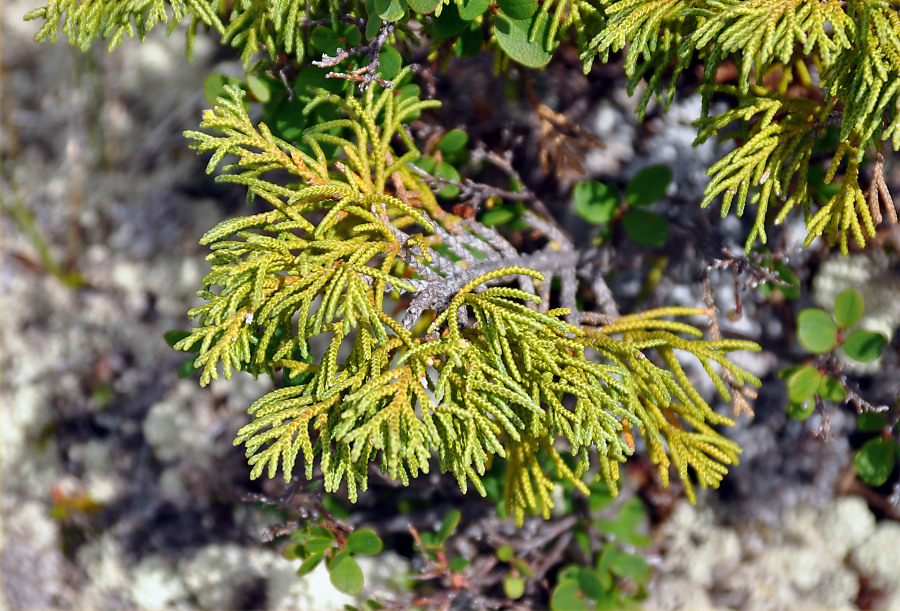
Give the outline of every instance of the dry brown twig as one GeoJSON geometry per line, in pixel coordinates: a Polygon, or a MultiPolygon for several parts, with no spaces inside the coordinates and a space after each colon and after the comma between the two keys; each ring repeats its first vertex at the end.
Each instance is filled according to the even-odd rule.
{"type": "MultiPolygon", "coordinates": [[[[751,387],[745,388],[739,385],[729,370],[723,369],[722,378],[730,388],[732,396],[733,412],[736,417],[745,414],[752,418],[756,414],[750,405],[750,401],[756,399],[758,393],[751,387]]],[[[718,323],[718,310],[714,300],[709,272],[707,267],[702,282],[702,298],[707,309],[707,315],[709,319],[709,325],[710,335],[713,341],[721,341],[721,333],[718,323]]]]}
{"type": "Polygon", "coordinates": [[[867,193],[867,198],[873,220],[875,224],[881,223],[883,219],[881,208],[879,204],[883,203],[883,207],[891,224],[895,224],[899,221],[895,205],[889,190],[885,182],[883,171],[885,159],[882,150],[882,144],[879,142],[875,160],[873,167],[873,174],[871,183],[867,193]]]}

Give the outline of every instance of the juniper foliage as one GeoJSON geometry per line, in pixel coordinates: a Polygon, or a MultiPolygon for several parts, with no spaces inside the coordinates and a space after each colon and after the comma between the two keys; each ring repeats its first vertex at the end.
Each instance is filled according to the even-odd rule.
{"type": "MultiPolygon", "coordinates": [[[[701,74],[697,141],[732,140],[736,147],[711,167],[702,207],[719,201],[723,215],[755,208],[748,250],[792,214],[803,214],[810,242],[820,236],[845,253],[872,240],[879,224],[897,222],[896,208],[884,180],[884,146],[900,151],[900,0],[495,0],[235,0],[57,0],[27,16],[44,22],[36,38],[53,41],[60,26],[71,42],[85,48],[102,38],[112,46],[161,24],[188,20],[191,40],[202,25],[239,50],[247,71],[293,77],[313,63],[359,85],[300,94],[306,107],[294,139],[249,118],[240,90],[232,89],[189,135],[198,151],[212,153],[209,170],[271,204],[271,211],[228,220],[206,234],[212,268],[201,294],[206,303],[191,312],[199,326],[180,347],[199,347],[203,383],[237,369],[259,374],[287,370],[289,383],[253,404],[254,421],[238,434],[256,475],[292,474],[299,459],[308,475],[320,468],[331,491],[346,481],[351,496],[365,486],[369,462],[378,461],[386,474],[404,481],[431,468],[432,456],[465,487],[481,488],[480,476],[497,456],[507,464],[507,506],[520,518],[527,509],[549,510],[553,480],[579,481],[595,469],[614,484],[619,463],[633,452],[632,433],[636,431],[665,479],[670,461],[693,496],[693,482],[715,486],[739,450],[712,427],[729,421],[711,410],[689,381],[679,358],[696,357],[726,398],[754,378],[728,361],[728,352],[755,347],[732,339],[708,341],[685,319],[705,311],[670,307],[611,319],[602,324],[576,306],[580,282],[600,286],[580,251],[544,217],[529,212],[522,219],[548,241],[539,252],[520,253],[495,230],[455,216],[438,205],[436,184],[422,167],[408,124],[436,105],[408,86],[410,67],[386,77],[377,72],[387,49],[431,48],[427,60],[439,65],[449,56],[492,51],[498,70],[513,62],[536,69],[548,64],[561,44],[575,45],[586,70],[621,53],[630,91],[640,93],[640,118],[655,98],[667,108],[686,72],[701,74]],[[559,282],[559,303],[548,302],[553,278],[559,282]]],[[[287,83],[299,94],[307,83],[287,83]]]]}
{"type": "Polygon", "coordinates": [[[561,0],[539,3],[528,0],[476,1],[422,0],[346,1],[278,0],[224,2],[220,0],[54,0],[26,17],[45,21],[35,38],[54,41],[60,23],[70,41],[86,49],[96,38],[109,39],[112,48],[126,35],[141,36],[159,22],[173,25],[190,14],[190,39],[200,23],[221,33],[225,42],[241,49],[244,64],[249,67],[257,50],[263,48],[274,62],[283,52],[301,63],[318,54],[310,34],[316,26],[328,25],[337,32],[341,22],[363,27],[368,38],[375,38],[382,23],[400,24],[390,35],[395,45],[417,40],[422,32],[434,43],[433,56],[446,41],[478,50],[486,43],[495,50],[499,67],[511,59],[534,69],[547,65],[561,41],[574,42],[588,72],[596,59],[605,62],[622,50],[631,93],[643,86],[638,112],[642,118],[654,94],[667,105],[673,100],[680,75],[697,63],[702,67],[704,108],[697,142],[732,134],[731,126],[738,125],[741,144],[712,168],[703,207],[721,197],[723,216],[733,208],[741,216],[748,204],[756,207],[756,221],[746,245],[767,241],[766,227],[799,207],[807,221],[807,245],[819,235],[848,253],[850,236],[862,248],[885,217],[893,222],[898,216],[881,174],[883,141],[900,150],[900,0],[674,0],[561,0]],[[826,184],[839,180],[840,190],[816,203],[809,185],[809,168],[824,163],[826,184]],[[710,101],[720,94],[734,99],[731,109],[710,116],[710,101]],[[717,82],[717,73],[733,63],[740,77],[735,85],[717,82]],[[409,20],[419,20],[423,28],[415,31],[404,25],[409,20]],[[867,181],[866,161],[876,166],[867,181]]]}
{"type": "MultiPolygon", "coordinates": [[[[411,166],[419,155],[402,121],[436,103],[398,95],[394,87],[371,86],[361,95],[352,90],[343,98],[322,89],[309,105],[330,104],[340,108],[343,118],[307,129],[299,147],[280,140],[249,120],[237,87],[203,118],[203,132],[188,132],[199,152],[213,151],[209,172],[228,154],[237,158],[218,179],[242,184],[274,206],[270,212],[226,220],[201,240],[213,250],[202,296],[208,301],[191,312],[199,327],[176,347],[186,349],[202,344],[195,365],[203,368],[201,384],[237,368],[265,374],[284,367],[297,382],[269,393],[250,407],[255,420],[240,431],[235,443],[245,445],[254,476],[283,474],[289,480],[299,459],[309,478],[320,467],[330,492],[346,482],[351,499],[366,486],[369,462],[379,460],[383,473],[404,483],[428,469],[436,452],[441,470],[453,473],[464,492],[470,484],[484,495],[481,477],[496,455],[506,459],[506,504],[521,522],[526,510],[539,508],[549,516],[554,479],[568,479],[587,492],[582,480],[594,462],[614,490],[619,466],[635,449],[626,439],[637,430],[665,479],[671,458],[692,497],[692,474],[702,486],[718,485],[727,465],[737,463],[739,448],[712,428],[731,421],[713,411],[693,387],[675,355],[679,351],[696,357],[727,399],[732,391],[713,366],[725,367],[737,388],[759,381],[727,360],[727,352],[758,347],[740,340],[700,341],[701,332],[692,325],[666,318],[704,315],[703,309],[669,308],[622,317],[600,328],[569,323],[570,308],[540,309],[542,285],[576,265],[572,244],[552,240],[542,251],[522,256],[497,232],[441,210],[430,187],[411,166]],[[279,170],[292,174],[295,182],[271,182],[268,177],[279,170]],[[339,147],[334,158],[324,153],[325,143],[339,147]],[[323,354],[312,354],[311,342],[325,345],[323,354]],[[557,440],[565,439],[565,458],[557,440]]],[[[536,229],[547,225],[532,215],[536,229]]]]}

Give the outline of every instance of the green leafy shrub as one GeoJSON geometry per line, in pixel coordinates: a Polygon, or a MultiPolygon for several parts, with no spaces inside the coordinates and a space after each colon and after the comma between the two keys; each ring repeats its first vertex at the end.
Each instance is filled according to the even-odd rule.
{"type": "Polygon", "coordinates": [[[864,433],[875,434],[864,442],[854,455],[854,467],[861,480],[870,486],[877,487],[886,483],[895,470],[895,466],[900,455],[900,446],[897,442],[895,434],[898,425],[895,414],[870,411],[860,414],[857,423],[858,430],[864,433]]]}
{"type": "MultiPolygon", "coordinates": [[[[828,354],[841,346],[850,359],[860,362],[870,362],[877,358],[888,341],[882,334],[864,330],[851,330],[863,316],[865,304],[862,295],[856,289],[847,289],[838,296],[832,314],[818,308],[803,309],[797,316],[797,338],[803,348],[815,354],[828,354]]],[[[803,364],[781,371],[781,377],[787,381],[789,397],[788,415],[796,419],[805,419],[813,413],[817,401],[825,400],[834,402],[842,400],[848,395],[837,374],[830,374],[825,367],[803,364]]]]}
{"type": "Polygon", "coordinates": [[[611,238],[611,224],[620,223],[623,230],[635,243],[658,247],[665,245],[669,230],[669,223],[661,214],[642,209],[662,199],[673,177],[670,169],[664,165],[652,165],[641,170],[628,182],[623,198],[615,186],[596,181],[578,182],[573,189],[574,209],[579,216],[589,223],[601,226],[600,243],[611,238]]]}
{"type": "Polygon", "coordinates": [[[892,433],[897,424],[895,413],[887,406],[873,406],[861,399],[836,360],[830,354],[839,348],[852,361],[867,363],[878,358],[887,341],[883,334],[854,328],[865,312],[865,301],[860,292],[854,289],[847,289],[837,297],[832,313],[816,308],[803,309],[797,316],[797,337],[801,345],[810,352],[821,355],[814,364],[800,364],[781,371],[780,376],[786,380],[789,395],[788,416],[798,420],[805,420],[815,412],[817,405],[821,408],[824,401],[833,402],[853,400],[860,411],[857,423],[858,430],[863,433],[877,433],[876,437],[868,438],[854,454],[854,467],[861,480],[871,486],[882,486],[891,475],[900,449],[892,433]]]}

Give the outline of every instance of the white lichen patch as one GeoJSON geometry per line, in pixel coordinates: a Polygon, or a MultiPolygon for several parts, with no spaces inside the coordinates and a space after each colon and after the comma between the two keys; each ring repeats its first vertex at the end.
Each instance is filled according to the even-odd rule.
{"type": "Polygon", "coordinates": [[[853,255],[845,257],[838,254],[824,262],[814,280],[814,301],[827,311],[831,311],[839,294],[846,289],[851,288],[858,289],[865,299],[865,311],[858,327],[882,333],[890,339],[900,325],[900,276],[888,268],[885,262],[862,255],[853,255]]]}
{"type": "Polygon", "coordinates": [[[152,556],[141,561],[131,570],[132,580],[131,598],[138,609],[156,610],[163,609],[182,609],[189,608],[186,600],[187,590],[179,574],[168,562],[157,556],[152,556]]]}
{"type": "Polygon", "coordinates": [[[823,509],[807,506],[795,508],[783,516],[783,530],[771,530],[767,527],[747,525],[737,528],[719,524],[710,508],[696,508],[682,500],[662,528],[661,549],[665,559],[649,589],[650,598],[644,605],[655,609],[736,608],[769,609],[855,609],[854,602],[859,592],[859,576],[855,568],[867,567],[891,595],[894,587],[886,575],[900,565],[900,526],[896,527],[897,535],[880,536],[881,527],[874,529],[874,517],[861,499],[849,497],[836,500],[823,509]]]}
{"type": "Polygon", "coordinates": [[[882,522],[875,529],[870,536],[853,551],[852,558],[853,565],[863,574],[874,580],[876,586],[886,590],[888,594],[894,594],[900,591],[900,524],[893,522],[882,522]]]}
{"type": "Polygon", "coordinates": [[[354,599],[335,590],[330,583],[326,567],[320,566],[307,576],[299,577],[295,573],[301,561],[288,562],[273,551],[260,549],[250,550],[234,544],[208,545],[190,559],[179,564],[179,571],[189,592],[197,599],[200,609],[220,609],[229,608],[241,590],[247,591],[248,587],[263,580],[264,588],[250,588],[249,591],[258,592],[265,600],[245,601],[254,608],[294,609],[298,610],[341,609],[344,605],[353,603],[354,599]]]}

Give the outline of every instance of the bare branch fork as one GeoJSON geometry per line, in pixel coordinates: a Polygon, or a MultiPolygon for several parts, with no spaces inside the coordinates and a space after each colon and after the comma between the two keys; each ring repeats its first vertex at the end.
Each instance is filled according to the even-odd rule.
{"type": "Polygon", "coordinates": [[[335,57],[323,54],[322,60],[312,62],[313,65],[324,68],[332,68],[354,55],[361,55],[370,57],[369,64],[349,73],[329,72],[326,78],[341,78],[359,83],[362,89],[367,89],[374,81],[383,87],[392,87],[393,83],[378,76],[377,71],[380,65],[379,58],[379,53],[393,33],[396,26],[393,22],[382,21],[382,25],[376,38],[367,44],[354,47],[348,50],[337,48],[335,57]]]}

